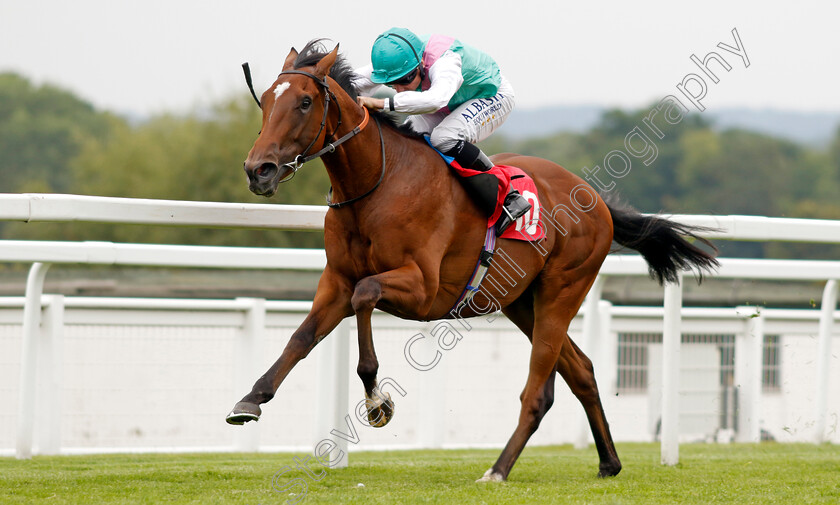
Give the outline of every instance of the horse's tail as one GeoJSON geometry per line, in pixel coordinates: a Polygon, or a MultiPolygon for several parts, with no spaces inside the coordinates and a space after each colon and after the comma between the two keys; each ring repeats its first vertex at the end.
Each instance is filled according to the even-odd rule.
{"type": "Polygon", "coordinates": [[[605,202],[612,216],[614,231],[614,242],[640,252],[649,266],[650,275],[660,283],[676,281],[679,270],[695,269],[698,277],[702,281],[703,272],[719,267],[719,263],[715,258],[718,250],[711,242],[694,234],[709,228],[684,225],[660,217],[642,214],[630,207],[613,202],[605,202]],[[692,242],[699,242],[709,247],[713,252],[704,251],[692,242]]]}

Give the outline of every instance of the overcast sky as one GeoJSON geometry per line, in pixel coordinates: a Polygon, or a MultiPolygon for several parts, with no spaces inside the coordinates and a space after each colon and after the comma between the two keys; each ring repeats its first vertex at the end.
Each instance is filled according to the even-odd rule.
{"type": "Polygon", "coordinates": [[[677,91],[677,85],[690,73],[703,74],[689,58],[693,53],[701,59],[716,50],[733,68],[728,72],[711,63],[721,81],[715,85],[704,75],[708,88],[703,104],[708,109],[734,106],[840,112],[840,38],[837,27],[840,2],[802,0],[795,2],[745,1],[603,1],[511,0],[396,2],[284,0],[233,1],[201,0],[0,0],[0,71],[18,72],[40,83],[47,81],[71,90],[100,108],[146,115],[168,110],[185,111],[246,91],[239,64],[250,60],[259,93],[273,82],[291,45],[300,48],[311,38],[327,37],[341,44],[342,51],[356,67],[369,62],[370,45],[378,33],[392,26],[405,26],[421,34],[436,32],[451,35],[492,55],[515,88],[519,108],[534,109],[544,105],[571,104],[641,107],[677,91]],[[717,47],[719,42],[735,46],[732,29],[737,29],[750,64],[748,69],[740,57],[717,47]]]}

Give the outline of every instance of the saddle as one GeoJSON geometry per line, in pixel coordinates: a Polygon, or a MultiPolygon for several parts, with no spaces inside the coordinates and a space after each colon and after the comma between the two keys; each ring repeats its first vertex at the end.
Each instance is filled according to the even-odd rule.
{"type": "MultiPolygon", "coordinates": [[[[494,165],[492,169],[483,172],[462,167],[453,157],[444,154],[432,146],[429,137],[425,137],[426,141],[446,162],[451,169],[461,178],[482,178],[486,180],[493,176],[498,180],[498,184],[475,184],[473,188],[484,186],[487,193],[485,201],[495,201],[495,207],[487,222],[487,228],[483,247],[469,281],[451,309],[449,313],[457,317],[465,307],[469,305],[474,295],[480,290],[482,282],[488,273],[495,250],[497,238],[520,240],[531,242],[545,238],[545,230],[540,221],[540,206],[537,189],[533,179],[518,167],[503,165],[494,165]],[[532,204],[531,210],[516,220],[512,225],[507,227],[500,237],[496,236],[496,223],[501,217],[506,196],[512,189],[517,191],[532,204]]],[[[490,214],[488,208],[486,213],[490,214]]]]}
{"type": "Polygon", "coordinates": [[[529,242],[540,240],[545,237],[545,232],[540,223],[540,204],[537,190],[533,179],[518,167],[503,165],[495,165],[492,169],[483,172],[463,167],[452,157],[446,155],[431,145],[430,139],[426,135],[425,139],[431,148],[442,157],[449,167],[461,178],[483,178],[488,179],[492,177],[498,180],[498,184],[477,184],[472,187],[479,190],[484,187],[486,200],[496,202],[492,213],[488,211],[487,229],[494,227],[502,214],[504,201],[511,189],[516,190],[531,203],[532,209],[509,226],[499,238],[528,241],[529,242]]]}

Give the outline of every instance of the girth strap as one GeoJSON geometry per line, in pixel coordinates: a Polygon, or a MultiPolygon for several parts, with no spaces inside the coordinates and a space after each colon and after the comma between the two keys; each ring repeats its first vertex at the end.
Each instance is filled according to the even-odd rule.
{"type": "Polygon", "coordinates": [[[484,245],[473,273],[467,285],[449,313],[454,316],[458,317],[463,308],[467,306],[475,294],[479,291],[481,284],[485,277],[490,267],[496,243],[496,236],[495,227],[487,227],[484,245]]]}

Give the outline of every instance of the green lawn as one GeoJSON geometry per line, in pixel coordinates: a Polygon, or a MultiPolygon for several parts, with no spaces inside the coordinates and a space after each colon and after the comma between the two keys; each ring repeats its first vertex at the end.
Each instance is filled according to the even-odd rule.
{"type": "MultiPolygon", "coordinates": [[[[617,478],[597,479],[597,457],[594,449],[576,450],[565,446],[527,448],[506,483],[474,483],[499,455],[497,450],[410,451],[351,453],[351,467],[326,471],[317,482],[297,468],[276,478],[277,487],[292,486],[281,493],[272,488],[272,477],[286,466],[297,467],[293,458],[304,459],[307,455],[259,454],[118,455],[38,457],[26,462],[0,457],[0,504],[31,503],[63,504],[142,503],[269,505],[297,501],[302,504],[334,504],[341,503],[376,504],[447,503],[526,504],[539,503],[608,504],[741,503],[770,504],[840,503],[840,447],[768,443],[757,445],[683,445],[680,450],[681,463],[676,467],[660,466],[658,444],[618,444],[618,451],[625,468],[617,478]],[[294,484],[305,480],[307,490],[294,484]]],[[[312,460],[312,471],[322,469],[312,460]]]]}

